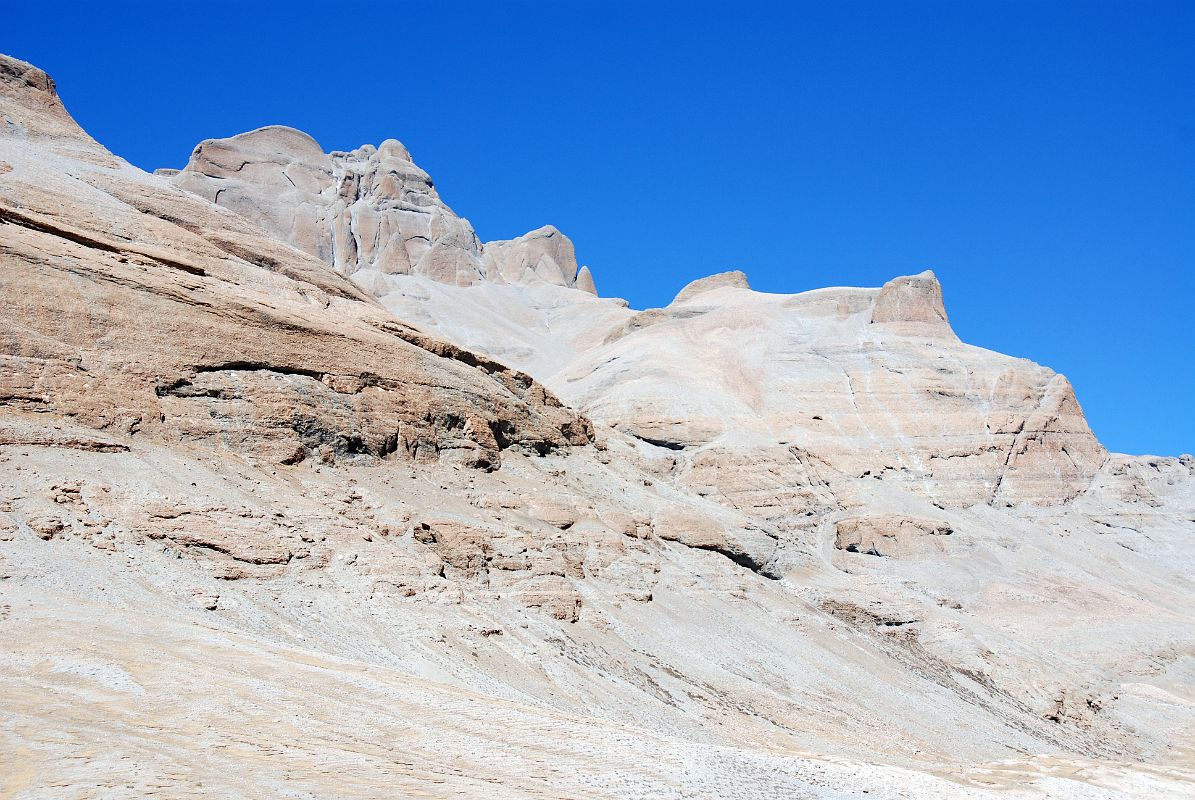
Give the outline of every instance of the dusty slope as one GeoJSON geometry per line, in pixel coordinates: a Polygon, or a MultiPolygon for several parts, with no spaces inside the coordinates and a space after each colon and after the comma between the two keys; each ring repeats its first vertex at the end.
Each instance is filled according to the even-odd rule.
{"type": "Polygon", "coordinates": [[[0,224],[4,379],[12,383],[0,419],[0,796],[861,797],[1192,797],[1195,684],[1191,537],[1195,530],[1195,461],[1107,456],[1091,436],[1066,382],[1041,367],[960,345],[949,330],[935,280],[906,278],[880,290],[834,290],[795,296],[758,295],[729,280],[707,283],[664,310],[639,313],[549,282],[459,287],[419,276],[389,276],[383,301],[459,345],[419,335],[366,299],[328,264],[270,238],[264,229],[114,159],[73,127],[41,72],[0,60],[6,130],[0,137],[2,206],[37,222],[0,224]],[[460,348],[499,343],[507,330],[527,349],[507,355],[597,420],[593,445],[584,420],[527,379],[460,348]],[[383,425],[400,438],[413,404],[423,446],[363,449],[352,436],[383,425]],[[368,374],[393,378],[382,390],[401,394],[397,406],[328,400],[368,374]],[[288,369],[202,370],[254,346],[288,369]],[[205,250],[234,232],[241,250],[205,250]],[[465,423],[436,425],[439,408],[465,423]],[[935,466],[945,452],[966,469],[935,466]]]}

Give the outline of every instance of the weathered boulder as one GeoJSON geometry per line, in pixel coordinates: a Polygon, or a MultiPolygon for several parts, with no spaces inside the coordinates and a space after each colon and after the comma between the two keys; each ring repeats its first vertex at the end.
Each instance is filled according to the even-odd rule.
{"type": "Polygon", "coordinates": [[[940,552],[943,547],[943,537],[951,536],[954,532],[952,526],[944,522],[900,514],[878,514],[844,519],[837,522],[834,545],[837,550],[883,557],[907,558],[930,552],[940,552]]]}

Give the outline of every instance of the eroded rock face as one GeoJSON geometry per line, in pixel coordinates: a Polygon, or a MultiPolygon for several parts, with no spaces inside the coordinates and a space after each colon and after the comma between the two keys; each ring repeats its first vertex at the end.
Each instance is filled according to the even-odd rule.
{"type": "Polygon", "coordinates": [[[750,535],[750,531],[734,531],[724,521],[696,512],[672,508],[668,508],[658,511],[653,521],[653,532],[663,540],[677,542],[693,549],[711,551],[719,554],[744,567],[774,577],[767,568],[775,553],[775,543],[764,534],[750,535]]]}
{"type": "Polygon", "coordinates": [[[957,339],[949,324],[943,300],[941,286],[933,272],[928,270],[915,276],[898,277],[886,283],[880,290],[873,304],[871,323],[906,335],[938,338],[957,339]]]}
{"type": "Polygon", "coordinates": [[[575,288],[597,296],[598,292],[596,287],[595,280],[588,266],[583,266],[578,270],[575,282],[575,288]]]}
{"type": "MultiPolygon", "coordinates": [[[[185,778],[211,796],[355,796],[799,797],[900,796],[994,800],[1042,793],[1105,800],[1190,793],[1181,747],[1192,729],[1192,534],[1195,517],[1195,459],[1105,455],[1088,429],[1067,379],[1037,365],[964,346],[951,332],[933,275],[896,278],[884,287],[763,296],[735,274],[702,281],[670,307],[638,312],[567,285],[571,247],[546,228],[501,247],[506,274],[467,285],[472,257],[439,274],[424,251],[410,274],[386,273],[369,260],[334,264],[295,246],[278,208],[245,206],[253,221],[130,168],[77,130],[39,69],[0,58],[0,661],[0,756],[29,796],[160,793],[185,778]],[[229,698],[255,723],[229,726],[229,698]],[[594,413],[597,429],[556,396],[594,413]]],[[[322,159],[351,163],[369,190],[323,221],[332,255],[365,251],[369,209],[425,208],[430,189],[394,144],[370,154],[325,156],[303,135],[279,130],[251,138],[256,161],[213,149],[230,185],[277,178],[324,209],[322,159]]]]}
{"type": "Polygon", "coordinates": [[[942,550],[944,546],[942,539],[933,537],[945,537],[953,535],[954,531],[950,524],[941,521],[896,514],[881,514],[840,520],[836,525],[835,548],[842,551],[884,557],[906,558],[942,550]]]}
{"type": "MultiPolygon", "coordinates": [[[[560,286],[575,286],[578,270],[574,247],[571,241],[553,226],[545,226],[512,240],[487,242],[485,248],[486,272],[492,279],[507,283],[524,283],[537,280],[560,286]]],[[[592,275],[588,281],[592,285],[592,275]]]]}
{"type": "Polygon", "coordinates": [[[315,141],[302,132],[282,126],[270,126],[225,139],[204,141],[195,148],[186,167],[169,178],[178,186],[261,224],[267,231],[350,276],[362,270],[376,270],[384,274],[418,274],[462,286],[484,279],[481,245],[467,221],[457,217],[440,199],[429,176],[413,163],[407,150],[397,141],[389,139],[376,148],[369,144],[350,152],[325,153],[315,141]]]}
{"type": "MultiPolygon", "coordinates": [[[[706,452],[739,451],[744,457],[725,459],[726,483],[743,484],[732,465],[755,457],[768,464],[785,448],[805,454],[804,472],[831,486],[845,477],[895,482],[938,502],[955,506],[1064,502],[1083,492],[1107,455],[1087,425],[1068,380],[1041,366],[960,343],[948,325],[938,282],[930,272],[891,281],[881,289],[825,289],[797,295],[770,295],[742,290],[742,280],[717,277],[666,308],[641,312],[549,381],[591,416],[657,447],[690,453],[681,459],[707,472],[713,465],[706,452]]],[[[771,491],[772,479],[760,470],[749,471],[760,492],[771,491]]],[[[852,503],[857,491],[841,488],[838,500],[852,503]]]]}
{"type": "MultiPolygon", "coordinates": [[[[493,469],[503,448],[517,445],[541,452],[590,440],[590,425],[527,376],[397,322],[350,282],[315,258],[265,235],[258,226],[117,160],[78,129],[62,107],[48,78],[27,65],[6,59],[0,79],[0,102],[7,123],[0,140],[0,159],[12,168],[0,176],[0,321],[0,406],[63,414],[94,429],[223,447],[284,463],[295,463],[324,448],[347,458],[442,458],[493,469]]],[[[276,131],[254,145],[315,153],[300,134],[276,131]]],[[[317,181],[316,171],[308,170],[294,179],[317,181]]],[[[387,158],[402,161],[397,149],[389,148],[387,158]]]]}
{"type": "Polygon", "coordinates": [[[590,272],[580,276],[572,241],[549,225],[512,240],[481,244],[468,221],[456,215],[440,198],[429,175],[415,164],[406,148],[396,140],[328,154],[306,133],[282,126],[269,126],[225,139],[200,142],[183,170],[159,170],[159,174],[184,189],[257,222],[272,235],[308,253],[381,296],[389,290],[386,275],[420,276],[461,287],[487,282],[523,284],[541,282],[597,293],[590,272]]]}

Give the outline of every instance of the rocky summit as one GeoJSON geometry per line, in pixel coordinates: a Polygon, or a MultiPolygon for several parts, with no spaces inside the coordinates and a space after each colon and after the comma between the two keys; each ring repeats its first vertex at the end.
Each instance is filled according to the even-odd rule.
{"type": "Polygon", "coordinates": [[[603,798],[1195,798],[1195,459],[1109,454],[1090,430],[1072,384],[1046,367],[962,343],[948,321],[948,292],[929,271],[872,288],[829,288],[795,294],[757,293],[740,270],[694,280],[667,307],[641,310],[604,296],[563,232],[546,225],[514,240],[482,243],[396,139],[330,154],[303,132],[276,126],[198,144],[184,169],[147,174],[109,152],[73,122],[43,70],[0,56],[0,797],[603,798]]]}

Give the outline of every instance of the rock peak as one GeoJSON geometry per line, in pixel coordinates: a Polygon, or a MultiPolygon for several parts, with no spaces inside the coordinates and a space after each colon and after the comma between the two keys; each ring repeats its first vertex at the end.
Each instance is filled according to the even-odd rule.
{"type": "Polygon", "coordinates": [[[592,274],[588,266],[582,266],[576,275],[575,288],[585,291],[596,296],[598,295],[596,285],[592,274]]]}
{"type": "Polygon", "coordinates": [[[553,225],[545,225],[514,239],[488,242],[483,246],[489,280],[507,283],[527,283],[544,282],[560,286],[581,288],[596,294],[591,274],[584,268],[588,286],[576,286],[581,273],[578,267],[573,242],[553,225]]]}
{"type": "MultiPolygon", "coordinates": [[[[579,273],[572,241],[550,224],[511,240],[481,244],[470,223],[442,202],[429,175],[415,164],[407,148],[395,138],[349,151],[326,152],[312,136],[288,126],[271,125],[223,139],[209,139],[196,146],[186,167],[178,172],[160,171],[161,175],[187,191],[235,211],[265,228],[272,235],[318,258],[378,296],[391,291],[391,275],[415,275],[462,287],[485,282],[516,283],[543,282],[568,287],[576,286],[579,273]]],[[[591,274],[586,273],[581,289],[595,293],[591,274]]]]}
{"type": "Polygon", "coordinates": [[[889,327],[903,334],[924,336],[932,338],[957,338],[950,326],[945,309],[941,284],[932,270],[926,270],[916,275],[896,277],[883,285],[873,305],[871,323],[889,327]]]}
{"type": "Polygon", "coordinates": [[[385,140],[378,146],[377,151],[380,158],[396,158],[408,162],[414,162],[408,150],[402,143],[395,139],[390,138],[385,140]]]}
{"type": "Polygon", "coordinates": [[[711,275],[691,282],[684,287],[673,300],[672,305],[685,302],[699,294],[718,288],[728,287],[750,289],[746,274],[740,270],[732,270],[711,275]]]}
{"type": "Polygon", "coordinates": [[[57,92],[55,81],[44,71],[22,60],[0,54],[0,101],[7,101],[8,110],[0,132],[20,138],[33,138],[46,137],[94,142],[77,124],[66,111],[57,92]]]}
{"type": "Polygon", "coordinates": [[[196,147],[196,151],[208,145],[236,142],[241,147],[262,154],[271,154],[281,156],[316,158],[324,158],[324,150],[314,138],[305,132],[295,128],[283,125],[268,125],[236,135],[224,140],[207,140],[196,147]]]}
{"type": "Polygon", "coordinates": [[[0,84],[5,84],[20,89],[31,89],[57,98],[56,83],[46,72],[29,63],[0,53],[0,84]]]}

